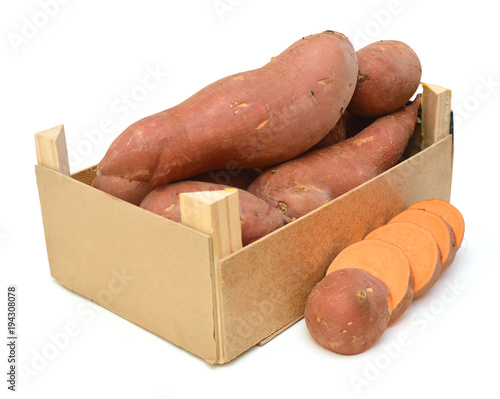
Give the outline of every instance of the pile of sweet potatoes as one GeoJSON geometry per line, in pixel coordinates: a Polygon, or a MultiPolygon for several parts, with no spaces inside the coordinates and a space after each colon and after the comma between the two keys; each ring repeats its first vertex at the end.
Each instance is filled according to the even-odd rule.
{"type": "Polygon", "coordinates": [[[97,167],[97,176],[92,184],[96,188],[180,223],[178,193],[200,190],[219,190],[224,186],[237,187],[241,192],[239,196],[243,241],[246,245],[317,208],[394,166],[400,159],[414,130],[421,99],[417,92],[422,72],[419,58],[407,44],[397,41],[379,41],[357,51],[345,35],[331,30],[301,38],[260,68],[228,76],[209,85],[178,105],[135,122],[116,138],[97,167]]]}
{"type": "Polygon", "coordinates": [[[432,288],[440,276],[452,263],[463,239],[465,227],[464,219],[459,210],[448,202],[438,199],[430,199],[416,202],[394,217],[386,224],[370,232],[364,239],[345,248],[338,254],[330,265],[324,278],[313,289],[307,299],[305,310],[306,325],[313,339],[327,349],[340,354],[349,355],[358,354],[366,350],[381,336],[388,326],[399,318],[415,299],[419,298],[432,288]]]}

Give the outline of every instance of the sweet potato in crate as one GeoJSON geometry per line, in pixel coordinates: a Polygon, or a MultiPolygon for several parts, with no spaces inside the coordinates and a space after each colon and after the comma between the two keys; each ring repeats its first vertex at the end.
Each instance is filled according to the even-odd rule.
{"type": "Polygon", "coordinates": [[[415,136],[420,138],[420,127],[423,133],[422,149],[387,171],[302,217],[243,248],[238,240],[239,218],[236,193],[227,192],[212,196],[194,194],[185,197],[184,206],[187,210],[185,224],[173,222],[94,188],[90,184],[95,176],[95,166],[70,175],[63,125],[35,134],[38,163],[35,167],[51,276],[66,287],[88,298],[113,312],[211,363],[226,363],[258,344],[263,344],[303,317],[306,300],[310,291],[321,279],[335,256],[348,245],[362,239],[367,233],[384,224],[412,203],[431,198],[449,200],[452,180],[453,138],[450,132],[450,90],[434,85],[424,85],[421,125],[417,125],[415,136]]]}

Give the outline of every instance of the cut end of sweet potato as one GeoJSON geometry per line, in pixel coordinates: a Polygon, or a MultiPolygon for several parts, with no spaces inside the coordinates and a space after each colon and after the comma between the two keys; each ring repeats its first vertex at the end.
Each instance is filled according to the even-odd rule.
{"type": "Polygon", "coordinates": [[[414,296],[414,278],[409,261],[404,252],[397,246],[389,242],[377,239],[370,239],[357,242],[343,249],[332,262],[327,271],[327,275],[337,270],[348,268],[357,268],[362,269],[373,275],[386,284],[391,294],[391,313],[390,324],[398,319],[410,305],[414,296]]]}
{"type": "Polygon", "coordinates": [[[315,341],[325,348],[336,353],[344,355],[356,355],[368,349],[383,333],[387,328],[390,318],[390,292],[384,283],[371,274],[361,269],[351,268],[346,268],[329,273],[311,292],[307,300],[305,310],[305,320],[307,328],[315,341]]]}

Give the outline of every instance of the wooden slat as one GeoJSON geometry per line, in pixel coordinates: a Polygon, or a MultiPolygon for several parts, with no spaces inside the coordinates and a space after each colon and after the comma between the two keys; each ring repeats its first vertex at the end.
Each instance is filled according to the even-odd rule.
{"type": "Polygon", "coordinates": [[[440,140],[448,135],[450,131],[451,99],[451,90],[442,87],[437,85],[423,83],[422,118],[423,148],[426,148],[440,140]]]}
{"type": "Polygon", "coordinates": [[[217,363],[225,363],[227,359],[222,316],[222,295],[219,260],[242,248],[241,227],[238,194],[237,189],[227,189],[223,191],[180,193],[180,204],[181,220],[183,224],[208,235],[212,237],[213,257],[212,284],[213,290],[215,337],[217,344],[217,363]]]}
{"type": "Polygon", "coordinates": [[[180,199],[181,219],[183,224],[202,232],[212,236],[215,256],[220,259],[234,252],[242,247],[241,230],[241,223],[239,215],[239,206],[237,189],[219,191],[209,191],[189,193],[180,193],[180,199]]]}
{"type": "Polygon", "coordinates": [[[69,163],[64,130],[63,124],[50,129],[35,134],[35,140],[38,165],[44,166],[68,176],[70,175],[69,163]]]}

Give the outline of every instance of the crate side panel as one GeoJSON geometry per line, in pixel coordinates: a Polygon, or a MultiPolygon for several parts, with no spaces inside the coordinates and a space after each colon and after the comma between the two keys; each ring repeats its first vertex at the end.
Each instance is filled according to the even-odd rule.
{"type": "Polygon", "coordinates": [[[385,223],[392,217],[413,202],[426,198],[440,198],[449,200],[451,185],[451,165],[452,141],[450,136],[405,161],[361,186],[260,240],[224,259],[220,262],[223,315],[223,331],[228,361],[303,315],[306,298],[310,291],[323,276],[334,257],[346,246],[363,238],[369,232],[385,223]]]}
{"type": "Polygon", "coordinates": [[[176,223],[167,220],[91,187],[77,180],[60,174],[44,167],[37,166],[36,171],[51,275],[62,284],[140,326],[210,361],[215,360],[213,292],[211,274],[211,240],[208,236],[176,223]]]}

